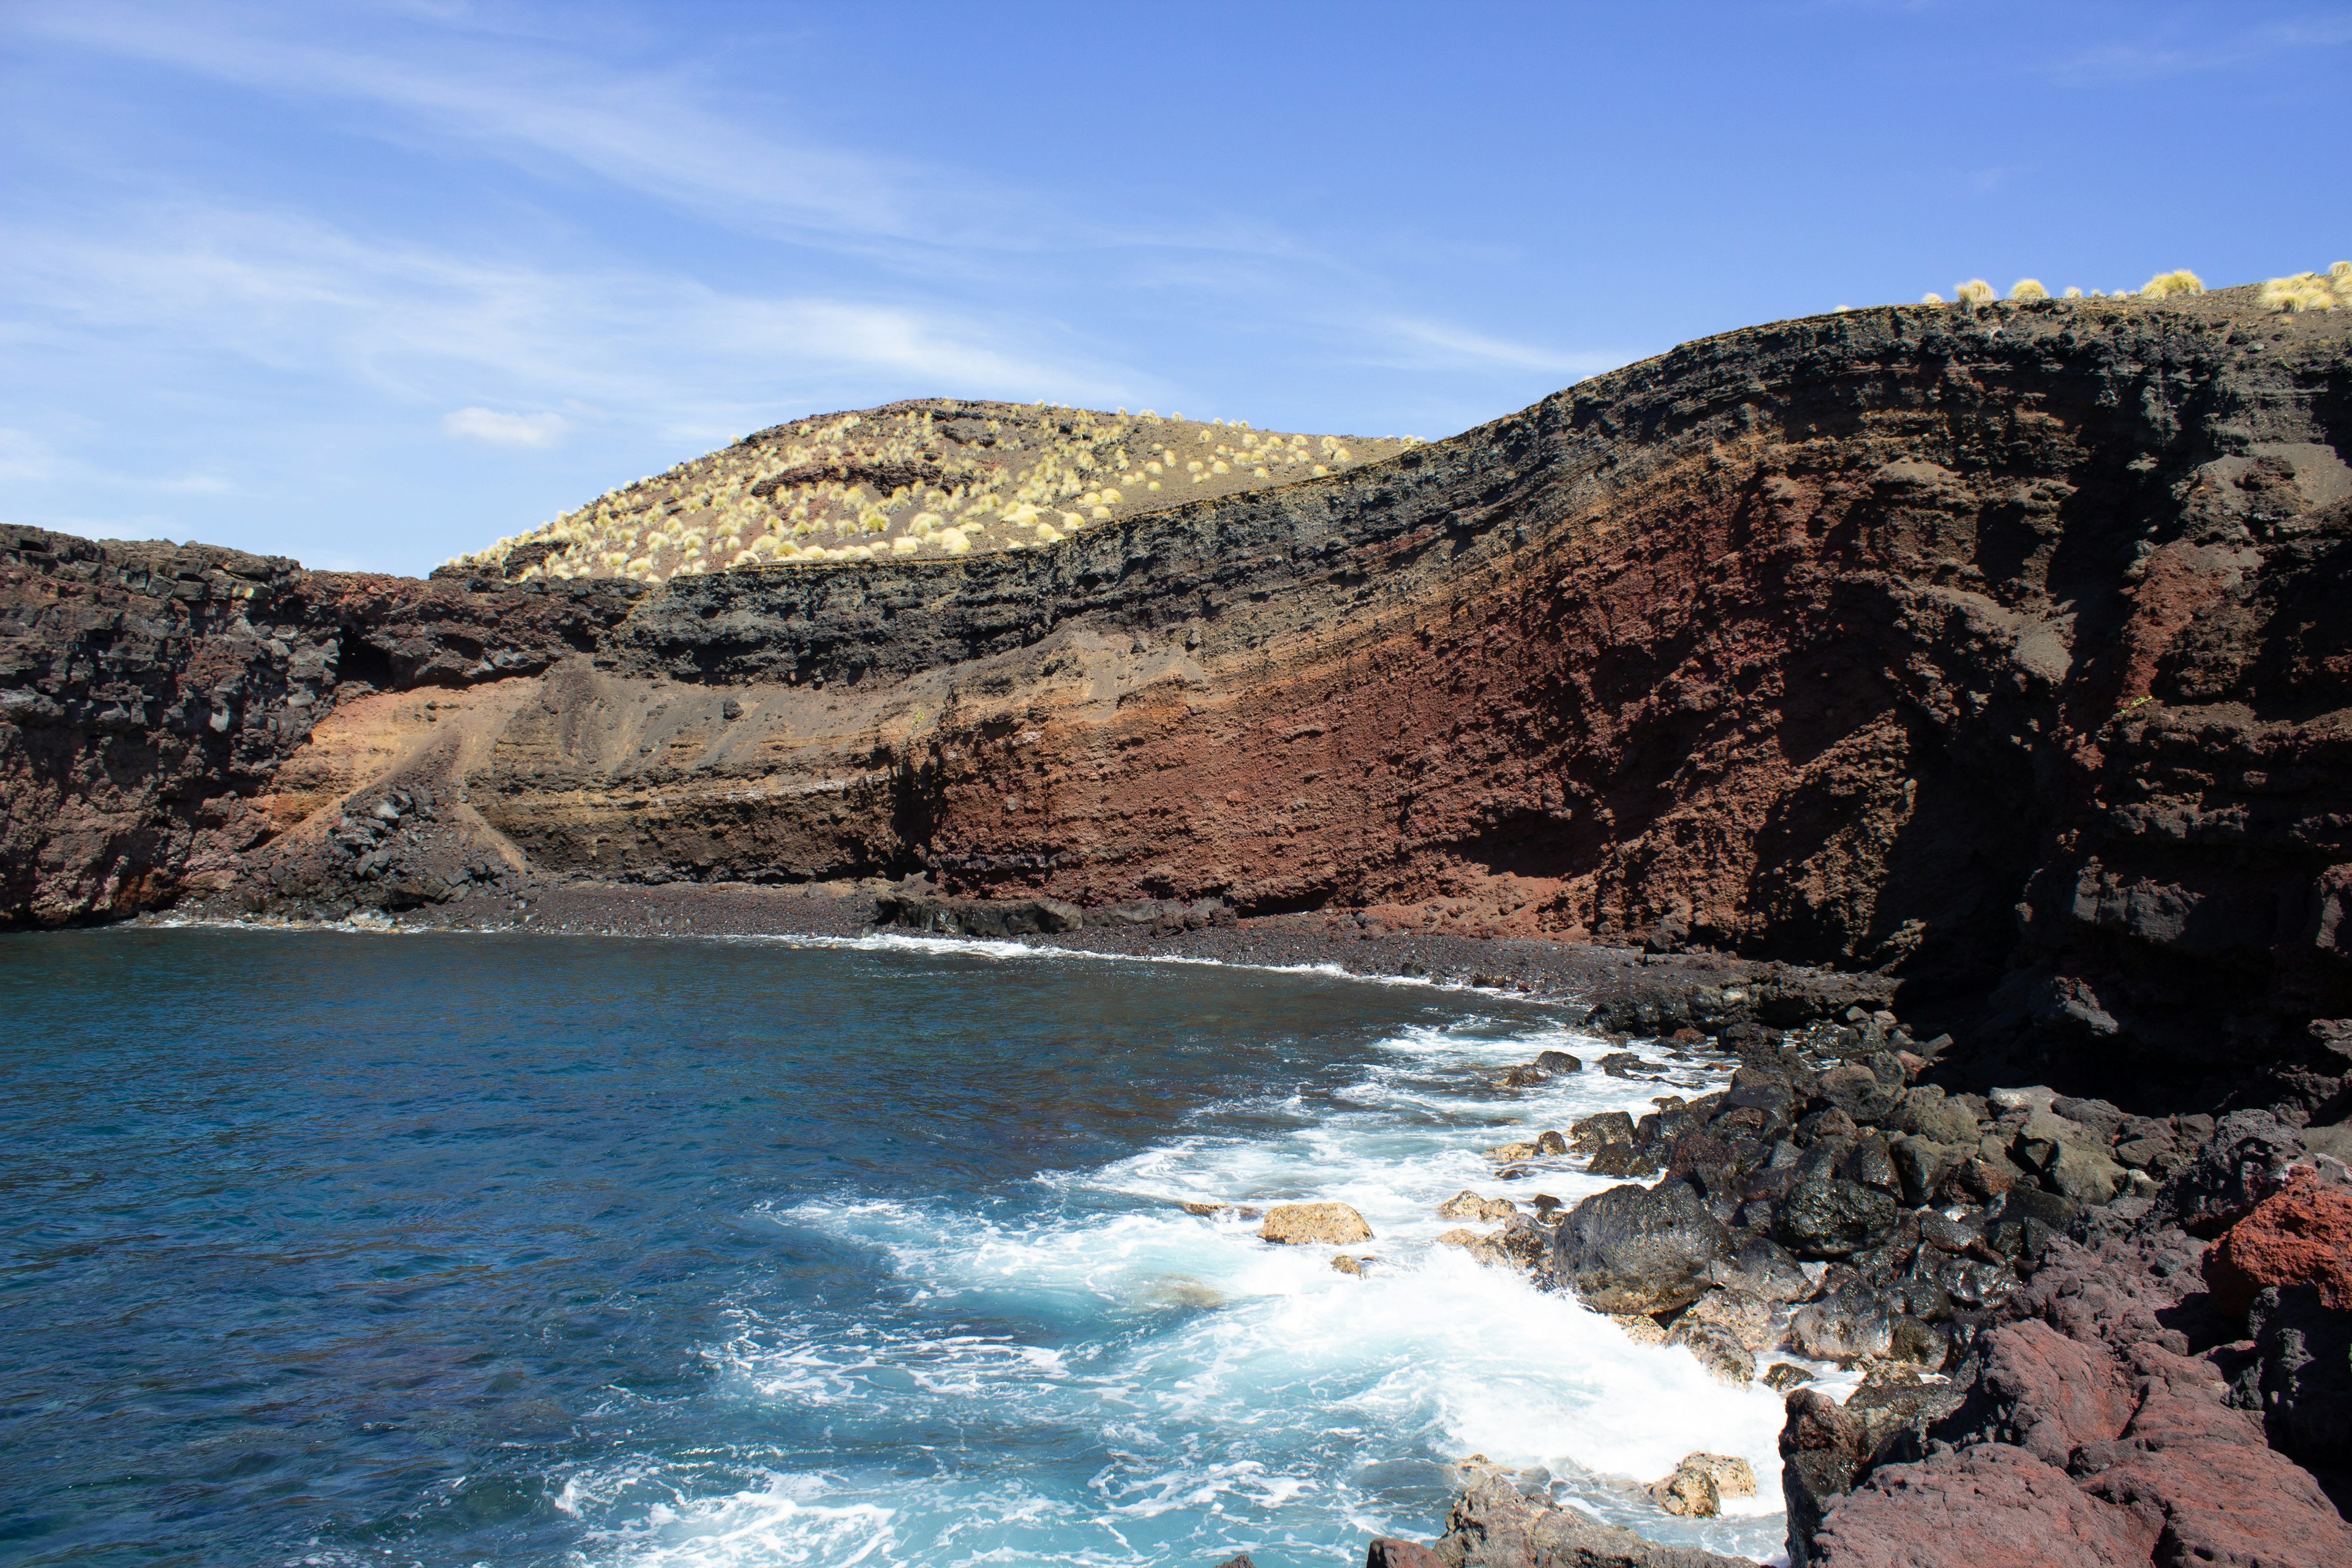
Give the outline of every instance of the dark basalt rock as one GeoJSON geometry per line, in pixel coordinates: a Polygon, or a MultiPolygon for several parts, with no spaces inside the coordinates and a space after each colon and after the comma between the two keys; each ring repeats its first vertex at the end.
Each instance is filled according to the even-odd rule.
{"type": "Polygon", "coordinates": [[[1737,1256],[1731,1234],[1687,1185],[1667,1183],[1654,1190],[1622,1184],[1585,1199],[1551,1230],[1554,1273],[1594,1310],[1614,1313],[1656,1313],[1685,1306],[1706,1290],[1712,1269],[1737,1256]]]}
{"type": "Polygon", "coordinates": [[[1830,1175],[1807,1181],[1791,1192],[1780,1208],[1775,1239],[1800,1258],[1841,1258],[1875,1244],[1894,1231],[1897,1218],[1896,1202],[1886,1191],[1830,1175]]]}

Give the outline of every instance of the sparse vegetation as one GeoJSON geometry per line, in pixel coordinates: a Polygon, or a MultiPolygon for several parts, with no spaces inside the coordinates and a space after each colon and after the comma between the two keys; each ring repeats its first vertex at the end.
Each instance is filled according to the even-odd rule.
{"type": "Polygon", "coordinates": [[[2204,290],[2203,281],[2193,272],[2184,268],[2158,274],[2148,280],[2139,292],[2145,298],[2161,298],[2200,294],[2204,290]]]}
{"type": "Polygon", "coordinates": [[[1054,543],[1073,533],[1162,506],[1160,476],[1188,475],[1187,499],[1307,479],[1391,456],[1419,443],[1412,437],[1366,441],[1360,458],[1335,437],[1255,432],[1244,420],[1193,425],[1176,416],[1111,414],[1061,405],[931,401],[804,420],[759,432],[717,452],[614,490],[534,531],[504,539],[452,564],[500,570],[522,546],[551,546],[517,577],[622,576],[653,584],[680,575],[807,563],[955,556],[1054,543]],[[1180,443],[1201,456],[1179,458],[1180,443]]]}
{"type": "Polygon", "coordinates": [[[2268,280],[2262,286],[2261,298],[2264,305],[2275,310],[2289,312],[2332,310],[2340,305],[2352,307],[2352,262],[2337,261],[2326,275],[2309,272],[2268,280]]]}

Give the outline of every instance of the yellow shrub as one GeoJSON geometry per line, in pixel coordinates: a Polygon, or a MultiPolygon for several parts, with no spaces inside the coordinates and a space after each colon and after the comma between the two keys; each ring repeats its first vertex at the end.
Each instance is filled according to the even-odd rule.
{"type": "Polygon", "coordinates": [[[2145,298],[2162,298],[2200,294],[2205,289],[2200,279],[2191,271],[2184,268],[2159,274],[2150,279],[2140,291],[2145,298]]]}

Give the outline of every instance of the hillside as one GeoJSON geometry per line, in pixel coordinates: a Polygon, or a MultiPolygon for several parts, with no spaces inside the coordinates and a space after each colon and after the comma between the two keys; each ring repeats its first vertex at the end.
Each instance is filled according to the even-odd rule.
{"type": "Polygon", "coordinates": [[[1094,526],[1193,500],[1219,498],[1365,467],[1418,444],[1412,437],[1344,437],[1255,430],[1247,424],[981,401],[921,400],[792,422],[755,433],[730,447],[613,491],[541,528],[448,563],[436,575],[493,571],[506,579],[621,577],[641,582],[734,569],[899,558],[930,559],[1048,544],[1094,526]]]}
{"type": "Polygon", "coordinates": [[[1463,436],[1279,485],[1237,472],[1040,546],[681,574],[662,584],[470,571],[433,582],[316,572],[218,550],[97,543],[18,529],[1,555],[0,769],[9,806],[0,885],[11,921],[54,923],[213,897],[266,910],[441,904],[549,880],[806,882],[919,875],[942,893],[1100,907],[1209,899],[1239,914],[1349,910],[1392,927],[1687,944],[1889,972],[1916,1016],[2029,1060],[2225,1074],[2306,1059],[2310,1018],[2352,1016],[2352,968],[2338,942],[2352,742],[2352,642],[2336,609],[2352,595],[2352,310],[2280,311],[2248,288],[2192,296],[1876,308],[1726,333],[1590,382],[1463,436]],[[352,828],[394,791],[442,803],[430,833],[352,828]]]}

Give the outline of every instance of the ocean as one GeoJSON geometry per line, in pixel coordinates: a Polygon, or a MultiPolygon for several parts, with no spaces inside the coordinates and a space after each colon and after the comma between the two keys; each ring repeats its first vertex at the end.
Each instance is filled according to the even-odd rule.
{"type": "Polygon", "coordinates": [[[1482,1150],[1591,1112],[1719,1085],[1724,1069],[1640,1044],[1670,1083],[1606,1078],[1562,1005],[1424,984],[916,939],[622,939],[146,926],[1,940],[0,1320],[9,1368],[0,1409],[0,1563],[333,1565],[1211,1564],[1246,1550],[1262,1568],[1358,1563],[1373,1534],[1437,1535],[1460,1457],[1549,1470],[1559,1496],[1661,1540],[1765,1557],[1780,1549],[1776,1396],[1717,1384],[1680,1349],[1635,1345],[1605,1319],[1438,1243],[1437,1205],[1461,1189],[1574,1201],[1607,1184],[1575,1173],[1504,1184],[1482,1150]],[[1334,1271],[1330,1247],[1265,1245],[1252,1223],[1181,1204],[1352,1203],[1375,1230],[1366,1276],[1334,1271]],[[1697,1448],[1748,1456],[1766,1491],[1714,1521],[1670,1520],[1633,1489],[1697,1448]],[[1585,1058],[1585,1072],[1507,1091],[1486,1075],[1550,1047],[1585,1058]]]}

